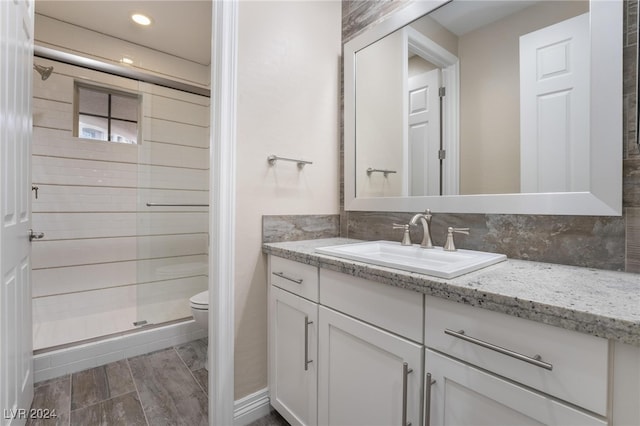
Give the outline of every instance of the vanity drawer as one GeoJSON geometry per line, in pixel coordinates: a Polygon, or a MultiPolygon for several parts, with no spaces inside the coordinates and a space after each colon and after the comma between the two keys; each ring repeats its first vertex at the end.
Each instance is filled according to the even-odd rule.
{"type": "Polygon", "coordinates": [[[425,345],[464,361],[602,415],[607,415],[608,369],[608,340],[536,322],[437,298],[427,296],[425,304],[425,345]],[[550,370],[515,357],[521,354],[529,360],[539,355],[542,362],[550,364],[550,370]],[[464,340],[471,337],[472,341],[464,340]],[[505,353],[510,350],[511,355],[505,353]]]}
{"type": "Polygon", "coordinates": [[[423,331],[423,315],[424,311],[423,302],[424,297],[421,293],[359,278],[326,269],[320,269],[320,303],[324,305],[414,341],[422,343],[423,331]]]}
{"type": "Polygon", "coordinates": [[[310,300],[318,303],[318,268],[314,266],[309,265],[274,256],[269,256],[270,265],[269,269],[270,273],[270,284],[310,300]]]}

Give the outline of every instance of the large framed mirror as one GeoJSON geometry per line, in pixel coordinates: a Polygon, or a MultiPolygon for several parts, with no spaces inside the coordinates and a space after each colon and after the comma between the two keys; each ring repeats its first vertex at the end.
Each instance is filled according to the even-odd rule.
{"type": "Polygon", "coordinates": [[[477,0],[415,1],[344,44],[345,210],[417,212],[428,208],[435,212],[592,215],[622,215],[622,1],[593,0],[547,1],[512,0],[492,1],[477,0]]]}

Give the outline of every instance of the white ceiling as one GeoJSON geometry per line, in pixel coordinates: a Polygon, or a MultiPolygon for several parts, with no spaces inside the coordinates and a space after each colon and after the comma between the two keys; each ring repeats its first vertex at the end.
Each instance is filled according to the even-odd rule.
{"type": "Polygon", "coordinates": [[[92,0],[36,0],[36,13],[150,48],[205,65],[209,65],[211,61],[211,26],[212,4],[211,0],[140,0],[135,1],[123,0],[100,1],[92,0]],[[134,13],[142,13],[152,18],[153,22],[149,27],[142,27],[134,23],[129,16],[134,13]]]}
{"type": "Polygon", "coordinates": [[[523,0],[515,1],[493,0],[477,0],[473,1],[465,0],[460,1],[453,1],[430,13],[429,16],[438,22],[454,34],[461,36],[533,5],[541,0],[523,0]]]}
{"type": "MultiPolygon", "coordinates": [[[[211,61],[211,24],[212,0],[36,0],[36,13],[163,52],[204,65],[209,65],[211,61]],[[134,23],[129,17],[134,13],[142,13],[154,19],[150,27],[142,27],[134,23]]],[[[461,35],[537,2],[528,0],[509,2],[498,0],[484,0],[466,1],[453,1],[429,15],[435,19],[457,35],[461,35]]]]}

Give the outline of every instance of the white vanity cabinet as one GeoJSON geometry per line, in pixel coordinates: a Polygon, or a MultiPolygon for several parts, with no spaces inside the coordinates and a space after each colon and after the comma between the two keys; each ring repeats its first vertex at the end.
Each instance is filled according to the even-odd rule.
{"type": "Polygon", "coordinates": [[[319,369],[322,373],[319,378],[318,424],[323,425],[346,425],[379,426],[409,424],[418,425],[420,420],[422,359],[422,346],[327,308],[320,306],[319,345],[319,369]]]}
{"type": "Polygon", "coordinates": [[[268,375],[270,399],[271,405],[292,425],[317,425],[317,380],[318,374],[317,353],[318,307],[317,301],[318,289],[318,268],[280,258],[270,256],[269,269],[270,280],[269,333],[269,371],[268,375]],[[312,297],[310,301],[301,295],[312,297]]]}
{"type": "Polygon", "coordinates": [[[269,325],[269,384],[271,403],[291,425],[411,425],[415,426],[527,424],[639,426],[640,420],[640,347],[452,301],[326,269],[269,256],[270,298],[269,325]]]}
{"type": "Polygon", "coordinates": [[[426,392],[425,401],[429,401],[425,407],[425,426],[446,425],[456,426],[531,425],[551,425],[604,426],[608,424],[606,420],[586,413],[541,393],[534,391],[486,371],[427,349],[425,353],[425,369],[432,384],[426,392]]]}
{"type": "Polygon", "coordinates": [[[423,296],[417,293],[331,271],[320,269],[319,343],[318,420],[319,425],[361,425],[365,426],[409,425],[419,426],[421,419],[423,347],[421,342],[411,341],[411,337],[421,341],[420,334],[423,310],[423,296]]]}
{"type": "Polygon", "coordinates": [[[426,378],[425,425],[504,424],[607,425],[609,345],[607,340],[507,315],[427,296],[425,310],[425,372],[426,378]]]}

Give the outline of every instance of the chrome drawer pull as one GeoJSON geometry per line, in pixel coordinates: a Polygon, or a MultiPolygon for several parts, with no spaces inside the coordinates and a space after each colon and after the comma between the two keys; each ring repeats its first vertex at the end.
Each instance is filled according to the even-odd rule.
{"type": "Polygon", "coordinates": [[[408,376],[413,370],[408,367],[408,363],[403,362],[403,385],[402,408],[402,415],[401,426],[411,426],[411,423],[407,423],[407,414],[408,394],[408,376]]]}
{"type": "Polygon", "coordinates": [[[309,336],[309,329],[308,325],[313,324],[313,321],[309,321],[307,316],[305,316],[305,338],[304,359],[304,370],[307,371],[308,369],[308,364],[313,362],[313,360],[309,360],[308,354],[309,336]]]}
{"type": "Polygon", "coordinates": [[[288,277],[282,272],[272,272],[272,274],[284,279],[291,281],[298,284],[302,284],[303,280],[304,279],[297,279],[289,277],[288,277]]]}
{"type": "Polygon", "coordinates": [[[501,347],[475,338],[466,335],[464,330],[456,331],[445,329],[444,333],[451,336],[461,339],[480,346],[500,353],[551,371],[553,368],[552,364],[541,361],[541,356],[537,355],[530,357],[501,347]]]}
{"type": "Polygon", "coordinates": [[[424,426],[430,426],[431,402],[431,388],[436,382],[436,380],[432,379],[432,374],[427,372],[425,380],[425,389],[424,393],[425,397],[424,422],[424,426]]]}

